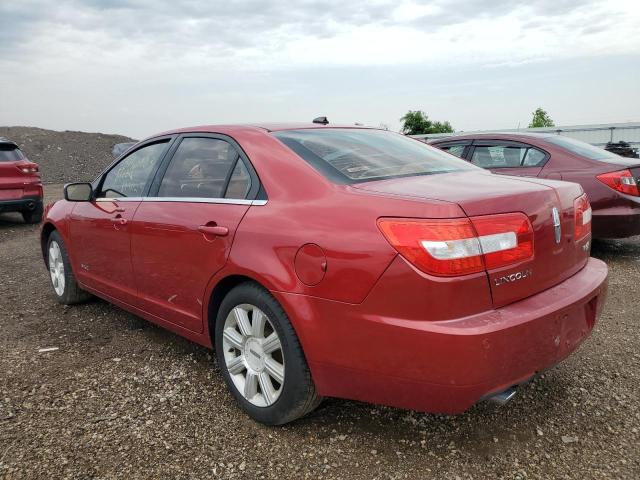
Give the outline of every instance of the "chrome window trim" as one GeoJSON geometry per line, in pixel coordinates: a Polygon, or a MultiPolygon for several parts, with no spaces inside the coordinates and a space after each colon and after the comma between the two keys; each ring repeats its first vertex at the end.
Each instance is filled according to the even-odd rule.
{"type": "Polygon", "coordinates": [[[242,205],[263,206],[267,204],[267,200],[253,200],[241,199],[219,198],[193,197],[128,197],[108,198],[105,197],[96,199],[97,202],[131,202],[135,201],[148,202],[190,203],[198,203],[221,204],[242,205]]]}
{"type": "Polygon", "coordinates": [[[96,202],[126,202],[143,201],[145,197],[100,197],[95,199],[96,202]]]}
{"type": "Polygon", "coordinates": [[[265,205],[267,201],[265,200],[252,200],[242,199],[220,198],[192,197],[146,197],[141,201],[148,202],[160,202],[183,203],[200,203],[221,204],[244,205],[265,205]]]}

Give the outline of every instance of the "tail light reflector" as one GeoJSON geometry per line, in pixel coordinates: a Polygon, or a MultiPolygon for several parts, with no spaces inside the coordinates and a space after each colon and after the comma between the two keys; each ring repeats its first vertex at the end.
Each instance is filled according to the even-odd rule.
{"type": "Polygon", "coordinates": [[[574,235],[574,241],[579,241],[591,233],[592,210],[587,195],[584,194],[574,200],[574,216],[575,220],[574,235]]]}
{"type": "Polygon", "coordinates": [[[629,169],[602,174],[597,176],[598,180],[599,180],[613,189],[622,193],[634,196],[640,196],[640,192],[636,178],[635,179],[629,169]]]}
{"type": "Polygon", "coordinates": [[[33,164],[35,165],[30,165],[19,167],[22,172],[26,174],[33,173],[37,173],[39,170],[38,165],[37,165],[33,164]]]}
{"type": "Polygon", "coordinates": [[[459,219],[433,220],[401,219],[379,219],[378,224],[381,231],[394,248],[410,262],[424,272],[438,276],[458,276],[481,272],[485,270],[510,265],[533,257],[533,229],[527,217],[520,213],[512,213],[459,219]]]}

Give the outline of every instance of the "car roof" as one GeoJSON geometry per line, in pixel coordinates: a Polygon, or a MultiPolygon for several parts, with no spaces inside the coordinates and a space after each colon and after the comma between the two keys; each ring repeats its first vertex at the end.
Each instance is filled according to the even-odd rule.
{"type": "Polygon", "coordinates": [[[0,137],[0,144],[7,144],[15,146],[17,148],[18,148],[18,144],[4,137],[0,137]]]}
{"type": "Polygon", "coordinates": [[[457,134],[432,140],[428,143],[434,144],[447,142],[451,141],[462,140],[487,139],[510,140],[520,140],[535,139],[542,140],[557,134],[553,133],[543,133],[521,132],[513,133],[515,132],[503,132],[497,131],[495,132],[490,132],[463,134],[465,133],[457,134]]]}
{"type": "Polygon", "coordinates": [[[209,125],[204,125],[175,129],[163,132],[153,137],[172,134],[183,133],[201,132],[206,133],[222,133],[231,134],[251,130],[256,131],[270,132],[305,129],[329,129],[333,128],[350,129],[374,129],[376,128],[357,125],[350,125],[328,124],[327,125],[311,123],[281,123],[276,122],[272,123],[233,124],[209,125]]]}

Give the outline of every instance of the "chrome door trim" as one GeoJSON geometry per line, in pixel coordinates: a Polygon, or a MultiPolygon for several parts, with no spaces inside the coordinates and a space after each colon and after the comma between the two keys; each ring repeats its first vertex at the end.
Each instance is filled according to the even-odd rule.
{"type": "Polygon", "coordinates": [[[181,203],[197,203],[220,204],[242,205],[263,206],[267,204],[267,200],[254,200],[240,199],[218,198],[192,197],[127,197],[109,198],[104,197],[95,199],[98,202],[156,202],[181,203]]]}

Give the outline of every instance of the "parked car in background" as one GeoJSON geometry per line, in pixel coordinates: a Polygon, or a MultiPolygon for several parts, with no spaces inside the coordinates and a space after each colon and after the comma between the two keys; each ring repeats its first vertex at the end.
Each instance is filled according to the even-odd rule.
{"type": "Polygon", "coordinates": [[[43,189],[38,165],[28,160],[19,148],[17,144],[7,139],[0,137],[0,212],[17,212],[21,213],[26,223],[40,223],[43,213],[43,189]]]}
{"type": "Polygon", "coordinates": [[[556,179],[579,183],[588,195],[593,211],[593,237],[598,238],[620,238],[640,235],[640,161],[622,157],[584,142],[556,134],[512,133],[485,133],[469,135],[460,135],[434,140],[430,144],[497,174],[556,179]]]}
{"type": "Polygon", "coordinates": [[[63,304],[77,303],[92,293],[201,344],[215,349],[222,375],[240,406],[254,419],[269,424],[287,423],[313,410],[325,395],[433,412],[460,413],[481,399],[509,400],[516,386],[567,357],[591,332],[605,299],[607,266],[590,255],[590,205],[580,186],[575,183],[498,177],[432,147],[395,133],[373,129],[301,124],[293,125],[191,127],[162,134],[136,144],[91,183],[68,184],[63,199],[47,207],[41,237],[42,250],[56,298],[63,304]]]}

